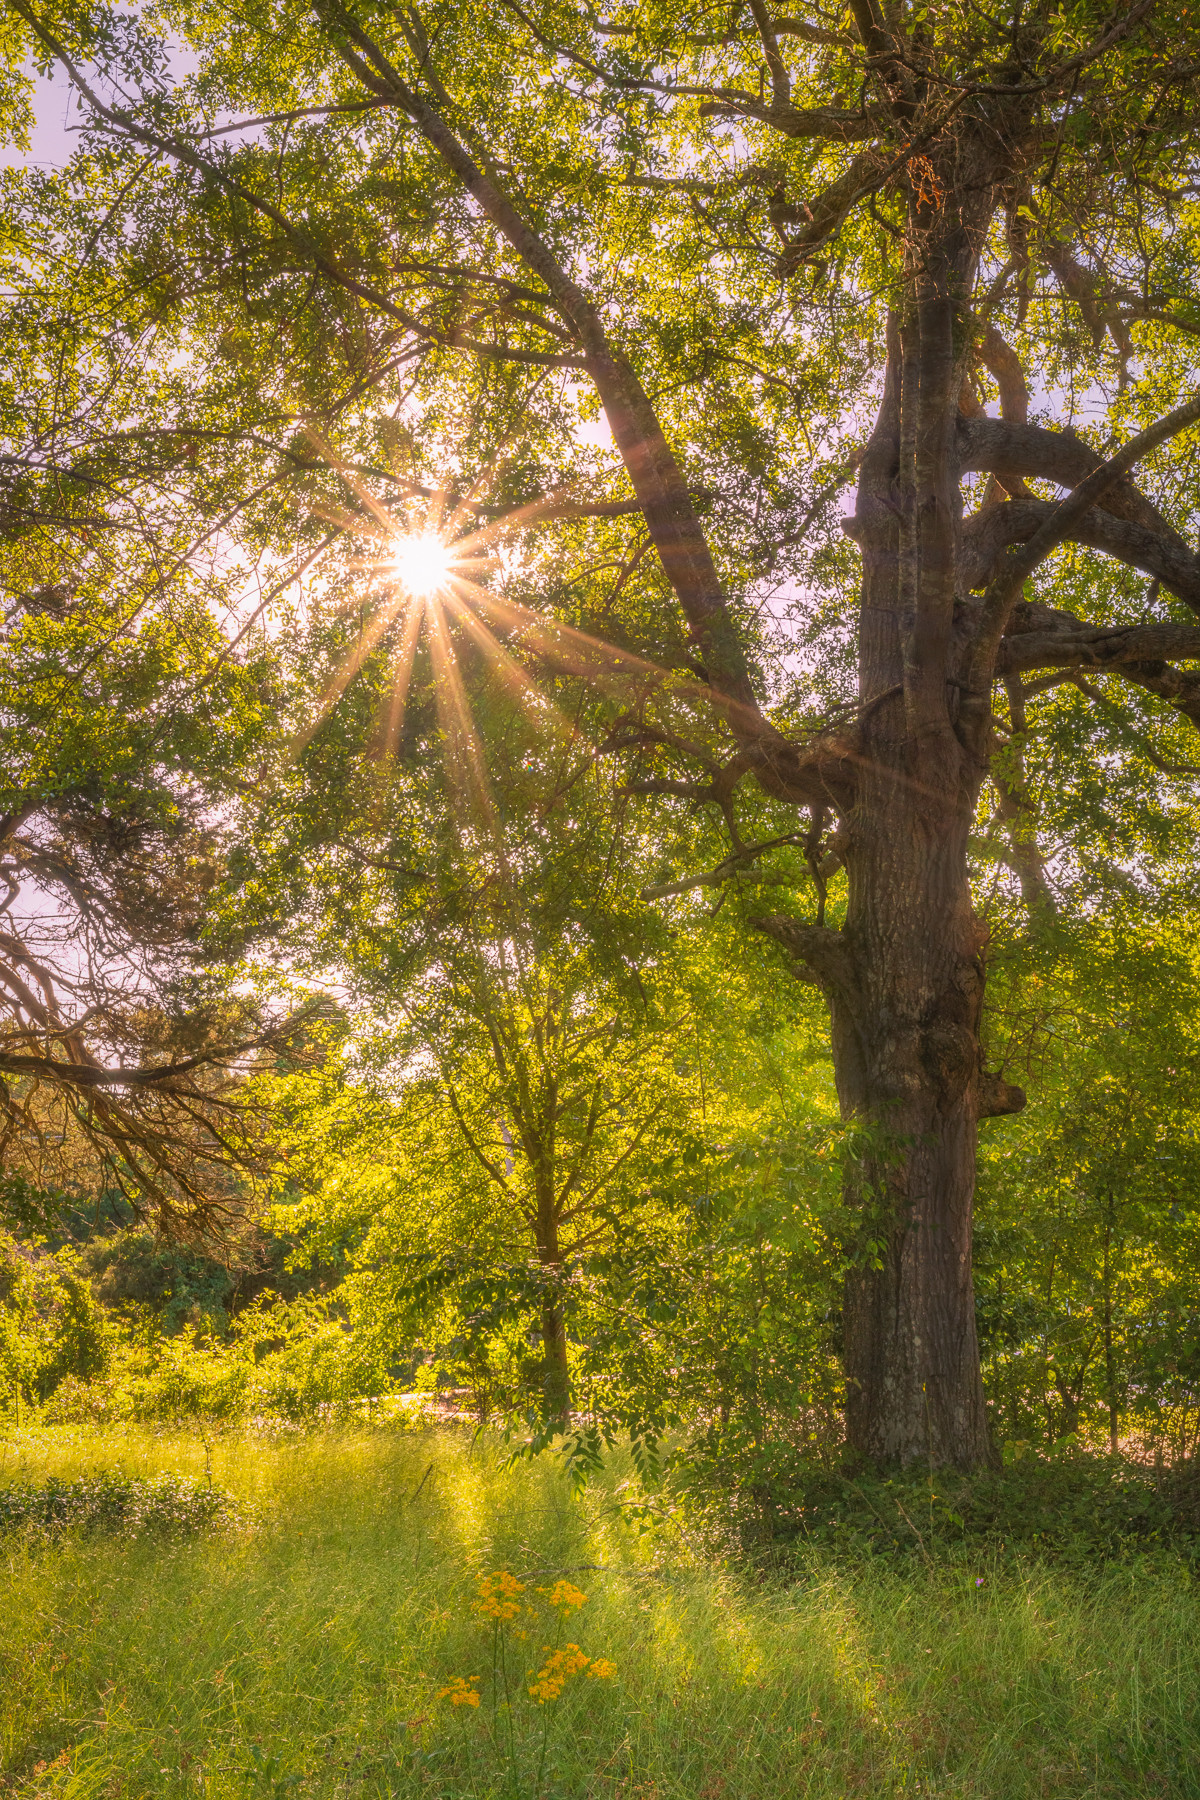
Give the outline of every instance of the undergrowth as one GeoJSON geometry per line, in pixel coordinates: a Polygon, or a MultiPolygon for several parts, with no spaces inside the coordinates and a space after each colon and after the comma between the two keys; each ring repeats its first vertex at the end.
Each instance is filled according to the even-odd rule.
{"type": "MultiPolygon", "coordinates": [[[[0,1538],[0,1784],[14,1798],[225,1800],[252,1795],[395,1796],[442,1800],[570,1800],[828,1800],[901,1795],[1022,1800],[1045,1796],[1195,1796],[1200,1790],[1200,1601],[1188,1563],[1151,1531],[1120,1536],[1114,1556],[1042,1554],[1036,1536],[1000,1538],[988,1521],[1002,1497],[984,1481],[957,1499],[919,1484],[856,1484],[863,1500],[814,1485],[804,1512],[812,1516],[770,1570],[716,1554],[684,1513],[631,1523],[619,1466],[575,1500],[551,1458],[507,1468],[499,1444],[445,1427],[404,1433],[323,1434],[269,1443],[234,1435],[208,1444],[212,1479],[255,1525],[181,1534],[19,1529],[0,1538]],[[886,1495],[910,1514],[912,1531],[892,1533],[886,1495]],[[936,1515],[943,1498],[962,1523],[936,1515]]],[[[207,1487],[206,1448],[196,1438],[59,1431],[0,1443],[0,1481],[38,1489],[119,1472],[127,1482],[179,1477],[207,1487]]],[[[1030,1515],[1065,1492],[1022,1472],[1030,1515]]]]}
{"type": "MultiPolygon", "coordinates": [[[[783,1560],[799,1544],[850,1557],[967,1561],[979,1555],[1029,1557],[1089,1567],[1097,1561],[1139,1555],[1157,1548],[1167,1549],[1190,1564],[1200,1563],[1200,1466],[1192,1462],[1176,1470],[1155,1470],[1128,1459],[1074,1450],[1048,1458],[1028,1458],[1005,1469],[972,1474],[910,1472],[884,1477],[863,1473],[856,1478],[826,1469],[808,1471],[785,1508],[747,1521],[743,1536],[783,1560]]],[[[748,1512],[744,1499],[735,1496],[733,1511],[748,1512]]]]}
{"type": "Polygon", "coordinates": [[[0,1487],[0,1534],[24,1529],[58,1533],[68,1529],[124,1533],[144,1531],[176,1535],[196,1532],[236,1517],[236,1506],[225,1491],[175,1474],[150,1479],[130,1477],[114,1470],[66,1481],[51,1475],[43,1484],[17,1481],[0,1487]]]}

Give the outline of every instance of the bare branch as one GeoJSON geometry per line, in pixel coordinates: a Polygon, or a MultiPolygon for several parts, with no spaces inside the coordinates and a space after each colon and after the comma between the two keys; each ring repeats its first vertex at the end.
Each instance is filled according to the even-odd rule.
{"type": "Polygon", "coordinates": [[[640,896],[644,901],[673,897],[700,887],[719,886],[731,878],[736,871],[774,848],[803,842],[802,834],[791,833],[736,850],[710,871],[671,883],[649,886],[641,890],[640,896]]]}

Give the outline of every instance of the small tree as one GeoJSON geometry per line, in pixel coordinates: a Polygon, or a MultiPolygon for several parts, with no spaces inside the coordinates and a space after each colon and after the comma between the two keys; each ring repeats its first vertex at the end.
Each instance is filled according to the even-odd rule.
{"type": "MultiPolygon", "coordinates": [[[[389,1314],[404,1310],[418,1261],[434,1299],[449,1285],[513,1283],[498,1312],[537,1311],[545,1418],[561,1422],[571,1402],[564,1293],[573,1271],[598,1250],[618,1243],[666,1137],[692,1105],[689,997],[672,964],[664,932],[634,903],[644,857],[627,803],[613,792],[612,773],[582,741],[547,750],[503,691],[476,695],[487,725],[494,801],[475,813],[443,766],[428,670],[414,676],[411,754],[379,764],[364,752],[362,722],[350,709],[324,726],[249,829],[222,903],[225,932],[254,955],[261,936],[272,962],[285,945],[291,974],[337,985],[346,1014],[345,1066],[332,1061],[324,1080],[345,1074],[351,1084],[300,1161],[326,1181],[325,1200],[353,1233],[389,1314]]],[[[360,704],[388,700],[385,666],[360,682],[360,704]]],[[[317,1239],[332,1229],[310,1217],[317,1239]]]]}

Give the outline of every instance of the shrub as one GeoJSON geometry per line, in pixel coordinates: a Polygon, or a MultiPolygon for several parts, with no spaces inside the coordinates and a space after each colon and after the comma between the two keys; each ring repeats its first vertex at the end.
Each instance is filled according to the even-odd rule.
{"type": "Polygon", "coordinates": [[[43,1485],[15,1484],[0,1489],[0,1532],[24,1528],[54,1532],[69,1528],[131,1534],[146,1532],[172,1536],[190,1535],[220,1523],[229,1523],[238,1515],[235,1503],[228,1493],[175,1475],[144,1480],[112,1472],[68,1481],[51,1478],[43,1485]]]}

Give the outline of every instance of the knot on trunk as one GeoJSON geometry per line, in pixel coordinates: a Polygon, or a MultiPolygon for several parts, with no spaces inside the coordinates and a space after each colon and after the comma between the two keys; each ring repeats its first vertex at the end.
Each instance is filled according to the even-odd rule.
{"type": "Polygon", "coordinates": [[[978,1116],[982,1118],[1019,1113],[1026,1106],[1026,1094],[1024,1088],[1008,1083],[1000,1074],[984,1073],[980,1079],[978,1116]]]}

